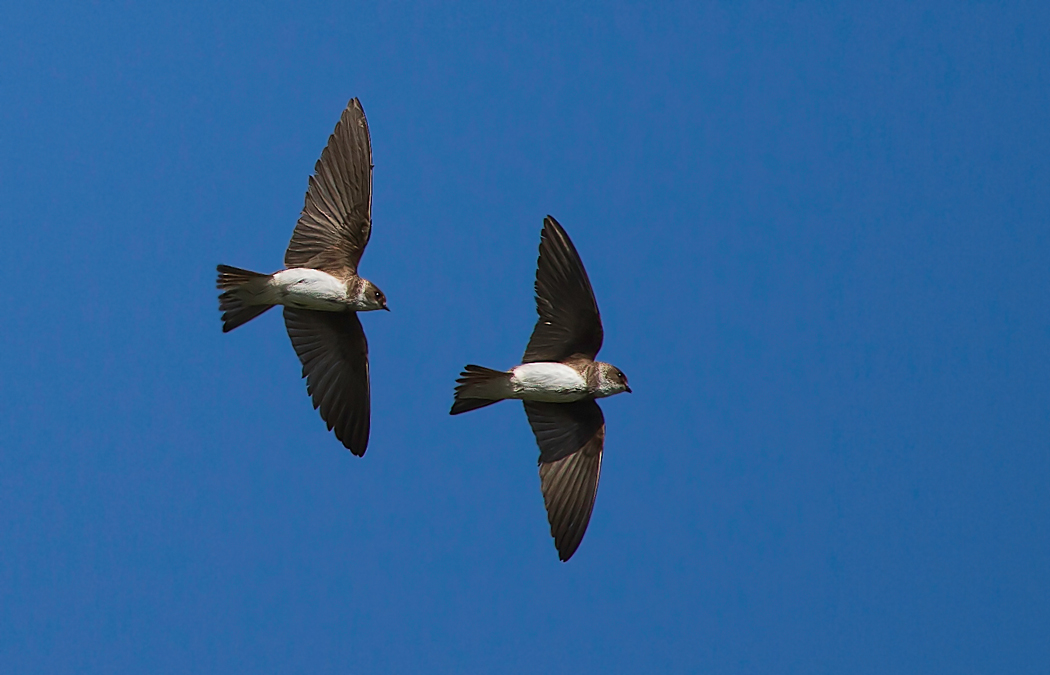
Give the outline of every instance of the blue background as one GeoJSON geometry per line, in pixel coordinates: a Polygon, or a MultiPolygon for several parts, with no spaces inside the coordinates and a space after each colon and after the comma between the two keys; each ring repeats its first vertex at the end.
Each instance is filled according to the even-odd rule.
{"type": "Polygon", "coordinates": [[[590,3],[210,3],[8,3],[0,30],[0,197],[4,259],[0,346],[0,670],[6,673],[455,672],[548,673],[1046,673],[1050,667],[1050,132],[1050,11],[1045,3],[635,3],[593,8],[590,3]],[[373,438],[364,460],[345,452],[312,409],[278,311],[223,336],[214,289],[215,263],[278,270],[314,164],[348,98],[360,96],[371,123],[375,159],[374,234],[361,270],[388,294],[393,311],[362,316],[372,346],[373,438]],[[455,376],[466,362],[506,368],[518,362],[534,322],[532,287],[540,225],[548,212],[564,223],[586,263],[606,323],[604,357],[627,372],[636,393],[604,401],[609,433],[597,507],[579,553],[562,565],[550,540],[536,473],[537,450],[520,405],[507,403],[457,418],[447,416],[455,376]]]}

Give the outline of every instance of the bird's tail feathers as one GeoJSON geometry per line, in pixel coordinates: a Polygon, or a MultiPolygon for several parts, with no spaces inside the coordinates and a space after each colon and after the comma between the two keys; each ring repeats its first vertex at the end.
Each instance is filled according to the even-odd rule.
{"type": "Polygon", "coordinates": [[[505,399],[510,392],[510,383],[511,373],[487,368],[475,365],[466,365],[457,382],[455,390],[455,400],[450,412],[452,416],[490,405],[505,399]]]}
{"type": "Polygon", "coordinates": [[[217,288],[224,291],[219,297],[219,304],[223,322],[223,332],[228,332],[240,326],[270,309],[274,305],[266,298],[271,276],[225,265],[218,265],[217,288]]]}
{"type": "Polygon", "coordinates": [[[217,281],[217,288],[221,290],[228,290],[238,288],[244,284],[253,281],[267,279],[271,276],[227,265],[219,264],[217,267],[218,274],[217,281]]]}

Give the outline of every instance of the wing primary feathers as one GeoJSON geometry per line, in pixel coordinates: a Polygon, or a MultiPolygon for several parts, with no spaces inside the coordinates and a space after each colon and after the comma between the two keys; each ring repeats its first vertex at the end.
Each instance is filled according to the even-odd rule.
{"type": "Polygon", "coordinates": [[[600,408],[593,399],[571,403],[547,403],[524,401],[525,410],[540,450],[539,471],[543,496],[551,532],[561,560],[566,561],[573,555],[581,542],[589,522],[596,496],[605,434],[604,418],[600,408]]]}
{"type": "Polygon", "coordinates": [[[601,348],[603,337],[600,315],[591,285],[579,255],[565,231],[553,217],[547,215],[541,235],[535,287],[538,319],[523,358],[523,362],[562,361],[573,355],[580,355],[593,359],[601,348]]]}
{"type": "Polygon", "coordinates": [[[285,264],[288,268],[307,267],[338,273],[348,270],[355,273],[371,234],[371,200],[372,160],[368,124],[359,100],[351,99],[315,166],[314,175],[310,177],[303,209],[285,254],[285,264]]]}
{"type": "Polygon", "coordinates": [[[303,366],[303,375],[307,380],[307,390],[326,425],[352,454],[362,456],[367,449],[370,421],[370,393],[367,340],[356,312],[331,312],[307,310],[284,307],[286,326],[293,346],[303,366]]]}

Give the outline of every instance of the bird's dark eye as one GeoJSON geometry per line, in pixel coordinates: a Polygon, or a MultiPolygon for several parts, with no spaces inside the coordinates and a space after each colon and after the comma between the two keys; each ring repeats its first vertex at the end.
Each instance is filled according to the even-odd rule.
{"type": "Polygon", "coordinates": [[[626,380],[625,374],[619,371],[618,372],[618,377],[622,380],[626,380]]]}
{"type": "Polygon", "coordinates": [[[382,293],[378,291],[375,291],[374,294],[375,299],[377,300],[381,299],[382,295],[382,293]]]}

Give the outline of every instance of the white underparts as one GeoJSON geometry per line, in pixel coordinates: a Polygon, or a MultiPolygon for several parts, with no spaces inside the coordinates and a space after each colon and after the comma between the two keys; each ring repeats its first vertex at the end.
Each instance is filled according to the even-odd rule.
{"type": "Polygon", "coordinates": [[[294,268],[275,273],[271,279],[271,288],[274,295],[273,302],[295,308],[328,311],[340,311],[346,309],[349,300],[346,283],[323,271],[306,268],[294,268]]]}
{"type": "Polygon", "coordinates": [[[589,395],[585,379],[574,369],[561,363],[545,362],[538,362],[519,365],[511,370],[512,376],[510,381],[513,392],[513,398],[524,400],[550,402],[570,402],[579,400],[589,395]]]}

